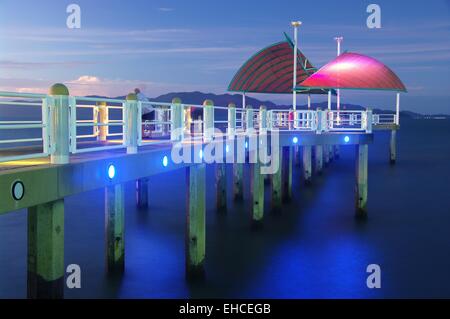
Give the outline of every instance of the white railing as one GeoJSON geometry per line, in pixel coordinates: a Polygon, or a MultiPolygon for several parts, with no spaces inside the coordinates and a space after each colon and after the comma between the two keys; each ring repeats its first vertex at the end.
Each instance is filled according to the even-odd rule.
{"type": "MultiPolygon", "coordinates": [[[[139,101],[138,104],[138,146],[150,144],[155,144],[164,142],[165,139],[170,138],[172,114],[171,116],[171,103],[166,103],[146,101],[139,101]],[[141,114],[147,114],[151,119],[142,120],[141,114]]],[[[188,123],[189,119],[185,113],[184,123],[188,123]]]]}
{"type": "Polygon", "coordinates": [[[380,114],[372,115],[372,111],[300,110],[284,109],[266,110],[265,106],[259,109],[216,106],[209,101],[203,105],[183,104],[179,101],[167,103],[144,101],[129,100],[33,94],[0,92],[0,106],[5,105],[12,107],[40,107],[40,117],[28,120],[0,119],[0,131],[15,130],[41,129],[41,136],[17,135],[12,138],[2,138],[0,134],[0,150],[3,145],[21,146],[40,143],[42,149],[25,154],[23,149],[16,152],[10,148],[0,154],[0,162],[40,157],[51,155],[52,163],[66,164],[70,154],[126,148],[128,153],[135,153],[140,146],[190,139],[208,141],[215,137],[227,135],[230,139],[239,134],[250,134],[261,133],[275,129],[283,131],[307,131],[319,134],[330,132],[336,133],[353,131],[371,133],[373,124],[394,124],[397,120],[395,114],[380,114]],[[142,121],[142,111],[151,111],[148,119],[142,121]],[[220,134],[213,129],[220,129],[220,134]]]}
{"type": "Polygon", "coordinates": [[[69,102],[69,121],[70,125],[69,138],[70,153],[74,154],[123,148],[127,146],[125,141],[124,134],[126,127],[126,117],[125,108],[126,100],[80,97],[70,97],[69,102]],[[78,119],[79,111],[85,109],[92,109],[92,119],[78,119]],[[117,119],[109,119],[112,110],[118,110],[121,114],[121,118],[117,119]],[[119,132],[110,132],[111,127],[117,127],[121,129],[119,132]],[[84,131],[89,128],[92,128],[92,133],[87,135],[84,131]],[[114,141],[107,137],[118,137],[122,139],[114,141]],[[77,133],[79,129],[83,131],[82,135],[77,133]],[[80,145],[79,140],[87,140],[80,145]],[[108,141],[107,145],[97,146],[100,144],[106,144],[108,141]],[[93,143],[94,140],[100,143],[93,143]]]}
{"type": "Polygon", "coordinates": [[[373,117],[373,124],[376,125],[393,125],[397,124],[397,118],[396,114],[374,114],[373,117]]]}
{"type": "Polygon", "coordinates": [[[11,114],[16,107],[28,107],[41,109],[36,113],[37,117],[32,120],[4,120],[0,121],[0,151],[4,150],[3,146],[8,144],[10,151],[11,147],[24,146],[32,146],[34,151],[26,154],[22,154],[14,151],[8,152],[9,156],[0,156],[0,162],[5,162],[43,157],[49,155],[51,151],[49,137],[49,126],[50,110],[47,96],[42,94],[17,93],[7,92],[0,92],[0,106],[3,109],[10,109],[11,114]],[[29,137],[29,130],[40,130],[41,133],[34,137],[29,137]],[[22,130],[23,134],[18,133],[22,130]]]}
{"type": "Polygon", "coordinates": [[[328,111],[328,127],[329,131],[366,131],[367,127],[366,117],[364,116],[368,113],[365,111],[328,111]]]}
{"type": "Polygon", "coordinates": [[[317,127],[317,112],[308,110],[269,110],[268,113],[268,127],[272,128],[276,128],[280,130],[293,131],[315,131],[317,127]]]}

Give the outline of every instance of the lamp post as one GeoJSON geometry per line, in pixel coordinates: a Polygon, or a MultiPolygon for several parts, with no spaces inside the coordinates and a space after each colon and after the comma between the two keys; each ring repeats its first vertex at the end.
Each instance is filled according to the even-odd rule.
{"type": "MultiPolygon", "coordinates": [[[[334,38],[334,39],[337,43],[337,55],[338,57],[341,53],[341,42],[343,41],[343,37],[341,36],[337,37],[334,38]]],[[[339,112],[340,108],[340,91],[341,90],[337,89],[337,109],[339,112]]]]}

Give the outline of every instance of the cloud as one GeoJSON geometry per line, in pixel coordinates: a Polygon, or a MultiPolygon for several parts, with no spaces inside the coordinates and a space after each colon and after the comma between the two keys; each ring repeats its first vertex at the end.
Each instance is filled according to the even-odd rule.
{"type": "Polygon", "coordinates": [[[164,12],[169,12],[174,11],[174,8],[165,7],[162,7],[158,8],[159,11],[164,12]]]}

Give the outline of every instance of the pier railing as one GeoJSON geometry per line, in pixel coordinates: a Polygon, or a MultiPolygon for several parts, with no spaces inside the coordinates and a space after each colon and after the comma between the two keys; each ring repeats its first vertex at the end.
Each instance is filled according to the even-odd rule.
{"type": "Polygon", "coordinates": [[[84,97],[69,97],[69,115],[70,131],[69,136],[70,140],[69,145],[72,154],[123,148],[127,146],[123,137],[126,125],[126,116],[124,111],[126,107],[126,101],[115,99],[94,98],[84,97]],[[119,111],[121,116],[109,117],[113,111],[119,111]],[[80,115],[85,110],[89,110],[92,114],[91,118],[84,112],[80,115]],[[100,146],[97,144],[89,143],[92,139],[99,142],[100,146]],[[119,128],[115,131],[111,130],[110,128],[119,128]],[[119,136],[120,140],[113,140],[119,136]],[[87,142],[83,143],[79,143],[80,140],[87,142]]]}
{"type": "Polygon", "coordinates": [[[9,149],[24,146],[37,146],[38,151],[30,152],[22,154],[16,152],[9,156],[0,156],[0,162],[4,162],[36,158],[48,156],[51,152],[49,137],[49,120],[50,116],[49,99],[48,95],[38,94],[4,92],[0,92],[0,106],[6,114],[0,121],[0,148],[5,150],[5,146],[9,149]],[[17,118],[17,110],[20,110],[21,119],[17,118]]]}
{"type": "Polygon", "coordinates": [[[317,133],[361,132],[372,133],[372,125],[395,124],[399,122],[395,114],[373,114],[370,109],[357,111],[272,109],[268,110],[263,106],[256,110],[249,106],[237,109],[233,103],[227,107],[214,105],[212,101],[206,100],[203,105],[183,104],[178,98],[169,103],[146,101],[138,101],[134,94],[130,94],[126,100],[102,98],[69,96],[68,91],[63,85],[59,85],[53,95],[0,92],[0,106],[9,107],[11,116],[0,119],[0,133],[13,130],[21,130],[25,132],[23,136],[15,134],[0,134],[0,148],[7,151],[0,156],[0,162],[42,157],[51,155],[53,163],[66,163],[70,154],[126,148],[128,153],[136,152],[138,146],[190,139],[195,140],[209,141],[218,135],[232,138],[238,134],[252,134],[276,129],[282,131],[301,131],[317,133]],[[18,120],[17,107],[34,107],[38,109],[34,118],[28,118],[22,112],[18,120]],[[17,146],[34,146],[33,151],[24,153],[8,151],[17,146]],[[40,135],[27,135],[26,130],[40,130],[40,135]],[[150,113],[146,120],[142,119],[142,113],[150,113]],[[8,149],[3,145],[12,145],[8,149]]]}

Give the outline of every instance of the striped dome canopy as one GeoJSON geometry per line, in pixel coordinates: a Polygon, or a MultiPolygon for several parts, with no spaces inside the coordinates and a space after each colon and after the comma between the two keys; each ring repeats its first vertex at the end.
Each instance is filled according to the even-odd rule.
{"type": "Polygon", "coordinates": [[[406,88],[397,75],[388,67],[379,61],[371,57],[355,53],[345,52],[332,61],[328,63],[300,84],[301,85],[295,89],[299,91],[315,89],[357,89],[380,90],[389,90],[406,92],[406,88]]]}
{"type": "MultiPolygon", "coordinates": [[[[281,94],[293,92],[293,73],[294,45],[285,33],[286,40],[272,45],[260,51],[253,56],[241,67],[232,80],[228,88],[228,91],[250,93],[276,93],[281,94]]],[[[298,50],[297,55],[298,60],[297,79],[297,85],[298,85],[317,70],[302,53],[298,50]]],[[[319,94],[328,92],[321,89],[310,91],[306,92],[319,94]]]]}

